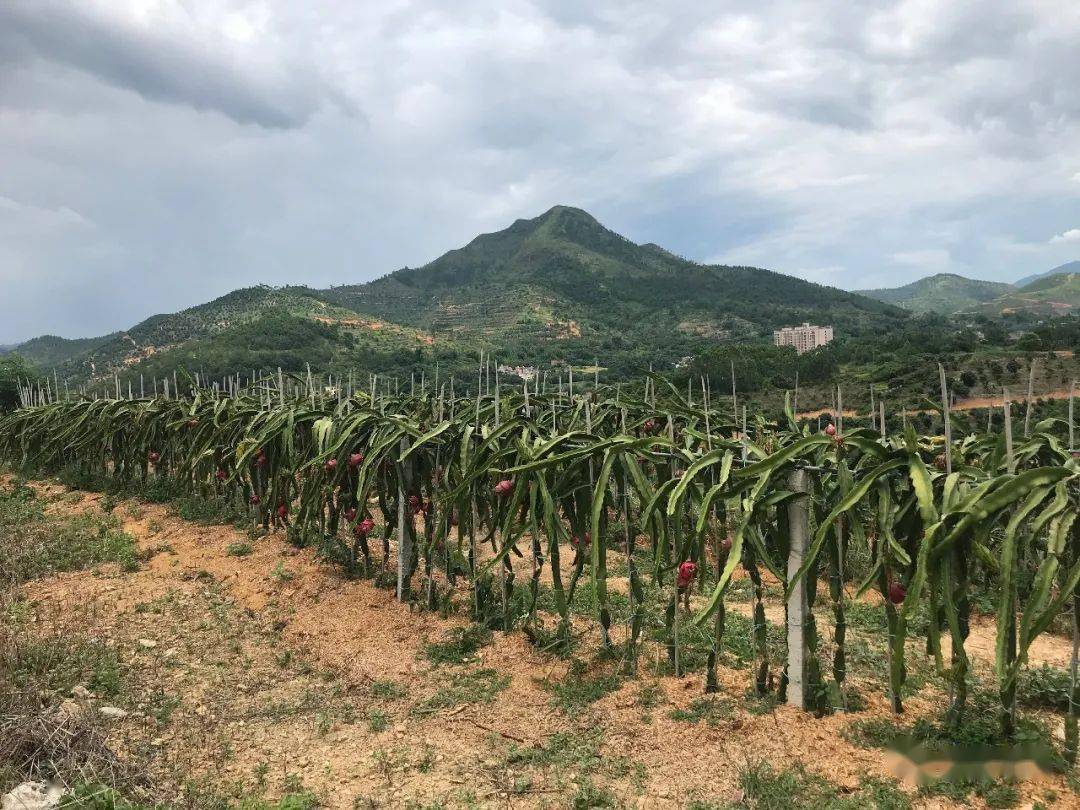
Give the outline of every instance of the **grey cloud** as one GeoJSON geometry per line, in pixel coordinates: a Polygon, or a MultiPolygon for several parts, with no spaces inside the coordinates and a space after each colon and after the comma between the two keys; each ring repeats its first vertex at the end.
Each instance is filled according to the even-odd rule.
{"type": "Polygon", "coordinates": [[[102,333],[257,282],[323,285],[364,281],[403,265],[416,266],[470,239],[560,203],[579,204],[612,228],[694,259],[766,266],[848,288],[903,283],[934,267],[1007,280],[1076,258],[1077,244],[1051,238],[1076,228],[1080,185],[1080,102],[1071,78],[1080,73],[1080,24],[1073,0],[1046,0],[1021,10],[1011,1],[857,0],[732,0],[721,8],[696,2],[530,0],[337,4],[323,0],[160,0],[156,25],[133,21],[128,3],[0,0],[0,277],[0,344],[48,331],[72,336],[102,333]],[[251,27],[253,39],[240,43],[221,34],[229,14],[251,27]]]}
{"type": "Polygon", "coordinates": [[[214,110],[238,122],[273,128],[301,127],[318,108],[320,91],[312,76],[289,76],[290,67],[282,66],[271,69],[275,75],[265,77],[236,63],[228,54],[214,48],[212,35],[204,31],[204,40],[172,38],[156,32],[137,29],[107,18],[103,13],[81,3],[56,0],[12,0],[0,6],[0,53],[10,60],[32,56],[91,73],[102,80],[152,100],[185,105],[198,110],[214,110]]]}

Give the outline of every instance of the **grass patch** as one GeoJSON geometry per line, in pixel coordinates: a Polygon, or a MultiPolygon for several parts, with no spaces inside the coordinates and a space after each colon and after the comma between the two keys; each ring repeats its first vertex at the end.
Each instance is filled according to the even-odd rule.
{"type": "Polygon", "coordinates": [[[0,676],[17,687],[32,686],[41,691],[66,695],[77,685],[86,685],[96,696],[114,698],[123,692],[123,678],[116,652],[99,641],[80,636],[56,635],[42,638],[21,637],[6,645],[0,653],[0,676]]]}
{"type": "Polygon", "coordinates": [[[662,703],[666,702],[666,697],[661,688],[659,681],[650,681],[642,683],[639,689],[637,699],[637,704],[644,709],[649,709],[654,708],[662,703]]]}
{"type": "Polygon", "coordinates": [[[420,714],[428,714],[444,709],[455,708],[462,705],[476,703],[491,703],[497,694],[507,688],[510,682],[509,676],[501,675],[493,669],[482,669],[474,672],[455,674],[449,682],[440,687],[432,696],[421,702],[414,708],[414,712],[420,714]]]}
{"type": "Polygon", "coordinates": [[[164,477],[151,477],[144,481],[115,479],[84,471],[75,466],[68,466],[59,471],[57,478],[68,487],[84,491],[103,492],[109,500],[102,505],[114,504],[123,498],[137,498],[145,502],[171,505],[180,518],[205,525],[246,525],[248,518],[246,510],[235,501],[215,495],[195,494],[180,485],[176,480],[164,477]]]}
{"type": "Polygon", "coordinates": [[[137,551],[133,539],[122,531],[119,520],[111,516],[102,516],[92,512],[65,514],[45,514],[46,503],[28,486],[0,489],[0,559],[4,560],[2,575],[11,583],[16,584],[56,572],[78,570],[109,561],[119,563],[126,571],[138,568],[137,551]]]}
{"type": "Polygon", "coordinates": [[[252,543],[245,541],[239,541],[228,544],[225,553],[229,556],[234,556],[241,557],[250,555],[253,551],[253,547],[252,543]]]}
{"type": "Polygon", "coordinates": [[[1066,712],[1069,708],[1069,701],[1071,681],[1068,670],[1043,663],[1040,667],[1023,669],[1019,676],[1017,684],[1017,700],[1019,705],[1031,708],[1066,712]]]}
{"type": "Polygon", "coordinates": [[[577,791],[570,801],[570,807],[574,810],[590,810],[594,808],[618,808],[619,804],[614,794],[607,788],[594,785],[591,779],[586,778],[580,783],[577,791]]]}
{"type": "Polygon", "coordinates": [[[522,747],[512,743],[505,758],[508,764],[542,767],[571,768],[594,770],[601,764],[600,748],[603,734],[600,729],[594,728],[580,733],[570,732],[556,732],[544,744],[522,747]]]}
{"type": "Polygon", "coordinates": [[[370,707],[367,712],[368,726],[369,730],[376,733],[384,731],[388,728],[389,722],[388,717],[385,712],[380,709],[374,707],[370,707]]]}
{"type": "Polygon", "coordinates": [[[120,793],[113,789],[100,784],[88,783],[78,784],[71,792],[62,797],[58,806],[59,810],[152,810],[151,806],[132,802],[128,800],[120,793]]]}
{"type": "Polygon", "coordinates": [[[1041,722],[1031,717],[1020,717],[1017,721],[1016,739],[1012,742],[1003,738],[999,718],[999,704],[990,690],[974,689],[970,692],[962,722],[954,729],[943,721],[935,722],[923,717],[909,725],[902,725],[887,718],[870,718],[854,722],[843,732],[843,736],[854,744],[869,748],[890,747],[899,740],[919,743],[930,749],[952,746],[970,747],[1003,745],[1011,742],[1026,743],[1046,743],[1049,739],[1049,732],[1041,722]]]}
{"type": "Polygon", "coordinates": [[[732,717],[733,707],[729,701],[725,699],[711,696],[702,696],[694,699],[686,709],[674,709],[669,714],[671,719],[695,724],[703,722],[712,727],[719,725],[720,721],[732,717]]]}
{"type": "Polygon", "coordinates": [[[836,785],[824,778],[807,772],[800,766],[779,771],[764,763],[757,763],[746,767],[739,778],[744,795],[743,801],[735,806],[764,810],[864,810],[911,810],[911,800],[891,781],[873,778],[864,779],[857,791],[845,793],[836,785]]]}
{"type": "Polygon", "coordinates": [[[246,519],[246,514],[236,507],[234,503],[218,498],[207,498],[190,495],[179,495],[171,499],[173,507],[182,519],[204,525],[231,525],[242,519],[246,519]]]}
{"type": "Polygon", "coordinates": [[[407,693],[407,688],[391,680],[376,680],[370,685],[370,690],[373,697],[384,700],[396,700],[404,698],[407,693]]]}
{"type": "Polygon", "coordinates": [[[553,695],[553,703],[567,714],[575,715],[592,703],[619,688],[623,679],[616,673],[608,673],[590,674],[582,660],[574,660],[571,664],[567,675],[560,681],[543,680],[542,686],[553,695]]]}
{"type": "Polygon", "coordinates": [[[455,628],[446,634],[443,640],[425,645],[424,653],[428,661],[435,665],[448,664],[461,664],[472,660],[481,648],[491,643],[492,639],[492,632],[481,625],[474,624],[455,628]]]}
{"type": "Polygon", "coordinates": [[[951,781],[942,780],[921,788],[919,792],[920,796],[946,798],[953,801],[967,803],[967,799],[973,794],[979,798],[992,810],[1004,810],[1017,806],[1022,798],[1016,786],[1006,781],[973,780],[951,781]]]}
{"type": "Polygon", "coordinates": [[[283,561],[279,561],[275,567],[270,573],[270,577],[278,584],[285,584],[294,580],[296,576],[295,572],[285,568],[283,561]]]}

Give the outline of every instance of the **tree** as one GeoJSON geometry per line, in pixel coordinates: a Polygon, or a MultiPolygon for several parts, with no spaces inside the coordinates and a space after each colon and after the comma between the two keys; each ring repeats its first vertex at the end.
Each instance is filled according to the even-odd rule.
{"type": "Polygon", "coordinates": [[[1021,336],[1016,343],[1018,349],[1026,351],[1037,351],[1044,348],[1043,340],[1039,335],[1033,332],[1028,332],[1021,336]]]}
{"type": "Polygon", "coordinates": [[[0,355],[0,412],[10,410],[18,406],[18,385],[20,381],[36,379],[37,375],[21,356],[14,354],[0,355]]]}

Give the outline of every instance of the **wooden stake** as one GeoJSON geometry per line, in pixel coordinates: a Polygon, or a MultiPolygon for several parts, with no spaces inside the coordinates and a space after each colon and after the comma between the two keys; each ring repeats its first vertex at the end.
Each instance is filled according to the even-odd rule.
{"type": "Polygon", "coordinates": [[[1003,403],[1005,436],[1006,440],[1006,456],[1007,472],[1012,473],[1014,469],[1013,440],[1011,417],[1011,403],[1010,403],[1007,389],[1003,388],[1003,403]]]}
{"type": "Polygon", "coordinates": [[[738,424],[738,414],[736,388],[736,382],[734,362],[730,361],[731,377],[732,402],[733,412],[733,420],[736,425],[738,424]]]}
{"type": "Polygon", "coordinates": [[[1033,407],[1033,388],[1035,369],[1037,359],[1032,359],[1029,370],[1029,376],[1027,392],[1027,398],[1024,427],[1024,438],[1028,438],[1030,430],[1030,423],[1033,407]]]}
{"type": "Polygon", "coordinates": [[[1075,380],[1070,383],[1068,407],[1069,451],[1075,450],[1074,437],[1074,402],[1075,380]]]}
{"type": "Polygon", "coordinates": [[[939,362],[939,373],[943,411],[946,467],[946,473],[951,475],[952,469],[952,452],[951,425],[947,385],[945,373],[943,365],[939,362]]]}
{"type": "MultiPolygon", "coordinates": [[[[411,485],[409,470],[411,465],[411,459],[398,465],[400,479],[398,491],[398,558],[397,597],[398,601],[406,601],[408,597],[409,582],[408,577],[408,567],[411,561],[411,532],[406,526],[406,521],[413,519],[406,506],[406,502],[411,485]]],[[[408,440],[402,436],[399,446],[400,453],[404,454],[408,449],[408,440]]]]}

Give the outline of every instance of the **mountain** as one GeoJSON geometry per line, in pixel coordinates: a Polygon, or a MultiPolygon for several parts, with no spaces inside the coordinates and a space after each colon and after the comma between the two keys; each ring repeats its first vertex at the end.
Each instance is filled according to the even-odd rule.
{"type": "Polygon", "coordinates": [[[53,367],[79,355],[91,351],[102,344],[118,337],[120,332],[105,336],[77,339],[68,339],[53,335],[43,335],[20,344],[0,347],[0,354],[17,353],[28,362],[36,366],[53,367]]]}
{"type": "Polygon", "coordinates": [[[906,320],[906,313],[885,303],[759,268],[699,265],[652,245],[639,245],[609,230],[581,209],[558,206],[535,219],[519,220],[503,231],[482,235],[420,268],[404,268],[369,283],[318,290],[301,287],[243,289],[174,315],[159,315],[58,360],[59,372],[76,378],[165,374],[177,367],[204,371],[212,377],[251,368],[348,369],[401,374],[439,362],[443,369],[473,375],[477,349],[493,352],[498,360],[534,366],[564,361],[582,365],[596,359],[609,370],[609,379],[654,367],[661,371],[701,347],[732,339],[768,339],[776,326],[811,321],[833,325],[838,336],[881,334],[906,320]]]}
{"type": "Polygon", "coordinates": [[[864,290],[858,291],[862,295],[899,306],[917,313],[934,312],[947,315],[972,309],[978,305],[995,299],[1014,289],[1011,284],[970,279],[954,274],[943,273],[927,277],[897,288],[864,290]]]}
{"type": "Polygon", "coordinates": [[[1075,273],[1080,272],[1080,259],[1064,264],[1042,273],[1026,276],[1016,281],[1013,285],[1019,288],[1025,287],[1030,284],[1038,280],[1051,276],[1070,272],[1075,273]]]}
{"type": "Polygon", "coordinates": [[[504,231],[484,235],[422,267],[403,269],[367,284],[336,288],[322,293],[323,298],[344,307],[427,330],[435,337],[450,335],[491,348],[510,347],[527,354],[550,355],[552,346],[567,345],[605,357],[612,348],[631,348],[635,343],[678,342],[678,336],[718,339],[769,335],[777,326],[808,320],[833,324],[840,335],[881,328],[903,316],[894,309],[863,297],[758,268],[698,265],[652,245],[639,245],[609,230],[581,209],[557,206],[538,218],[517,221],[504,231]]]}
{"type": "MultiPolygon", "coordinates": [[[[1080,272],[1064,272],[1039,277],[1034,281],[983,306],[995,312],[1006,315],[1019,311],[1045,316],[1069,314],[1080,310],[1080,272]]],[[[1076,266],[1080,271],[1080,262],[1075,262],[1063,267],[1076,266]]]]}

